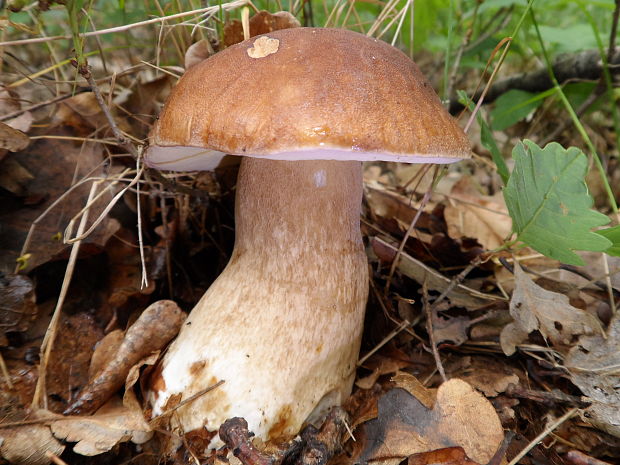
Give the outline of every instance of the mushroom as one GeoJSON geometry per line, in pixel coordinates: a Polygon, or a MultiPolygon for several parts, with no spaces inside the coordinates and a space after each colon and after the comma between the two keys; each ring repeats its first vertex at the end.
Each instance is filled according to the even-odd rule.
{"type": "Polygon", "coordinates": [[[462,130],[442,106],[436,94],[415,65],[405,54],[385,43],[345,29],[296,28],[271,32],[230,47],[189,69],[174,88],[151,133],[145,162],[152,167],[169,170],[210,170],[224,153],[243,156],[238,175],[235,212],[236,236],[231,261],[193,309],[175,341],[171,344],[150,384],[149,398],[155,415],[163,412],[173,403],[196,396],[175,412],[176,427],[185,433],[203,427],[213,433],[229,417],[244,417],[251,431],[264,440],[283,440],[297,433],[303,423],[345,399],[351,391],[360,344],[368,287],[367,263],[359,226],[362,192],[361,161],[384,160],[414,163],[450,163],[470,156],[470,145],[462,130]],[[205,395],[194,396],[222,379],[224,383],[205,395]]]}

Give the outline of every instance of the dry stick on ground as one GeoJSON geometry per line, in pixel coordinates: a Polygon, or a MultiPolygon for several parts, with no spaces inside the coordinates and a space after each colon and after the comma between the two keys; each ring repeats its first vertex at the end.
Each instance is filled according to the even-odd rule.
{"type": "MultiPolygon", "coordinates": [[[[599,50],[587,50],[582,52],[566,57],[554,63],[552,68],[557,79],[560,84],[575,80],[586,80],[595,81],[599,79],[603,71],[599,50]]],[[[485,96],[484,103],[490,103],[506,92],[514,89],[532,92],[542,92],[553,87],[547,68],[542,68],[535,71],[516,75],[500,80],[489,88],[485,96]]],[[[610,58],[608,62],[616,74],[620,71],[620,52],[616,51],[610,58]]],[[[452,100],[450,104],[450,113],[455,114],[463,110],[463,105],[457,100],[452,100]]],[[[471,100],[479,99],[483,94],[477,91],[471,100]]]]}
{"type": "Polygon", "coordinates": [[[550,425],[540,434],[535,438],[518,454],[510,461],[508,465],[515,465],[532,449],[547,436],[559,426],[566,421],[576,414],[578,410],[577,408],[573,408],[567,412],[561,417],[556,421],[550,425]]]}
{"type": "Polygon", "coordinates": [[[428,290],[427,281],[425,278],[422,288],[423,307],[426,313],[426,325],[433,357],[434,357],[437,369],[439,372],[443,382],[447,382],[447,379],[443,365],[438,351],[433,329],[433,317],[436,306],[431,307],[428,300],[428,290]]]}
{"type": "Polygon", "coordinates": [[[4,360],[1,353],[0,354],[0,370],[10,390],[11,390],[15,387],[14,386],[10,378],[10,373],[9,373],[4,360]]]}

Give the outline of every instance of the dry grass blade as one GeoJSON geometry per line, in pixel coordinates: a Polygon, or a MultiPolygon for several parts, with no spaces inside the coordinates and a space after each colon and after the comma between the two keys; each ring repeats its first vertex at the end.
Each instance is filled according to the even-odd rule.
{"type": "MultiPolygon", "coordinates": [[[[171,20],[194,15],[210,16],[220,11],[229,11],[252,3],[248,0],[237,0],[219,5],[187,11],[167,16],[152,18],[152,19],[101,30],[88,32],[80,34],[80,38],[92,37],[107,34],[125,32],[133,28],[146,26],[152,24],[164,23],[171,20]]],[[[49,37],[42,37],[30,39],[26,39],[0,42],[0,47],[21,45],[71,39],[73,36],[51,36],[49,37]]]]}
{"type": "MultiPolygon", "coordinates": [[[[106,217],[109,212],[125,193],[129,189],[138,183],[143,173],[143,168],[141,168],[136,173],[134,177],[128,185],[124,187],[121,191],[117,193],[104,209],[99,216],[87,230],[81,233],[79,233],[73,238],[70,237],[73,231],[74,224],[81,216],[85,215],[96,201],[108,191],[112,189],[119,181],[119,179],[113,180],[109,185],[86,204],[84,208],[71,219],[64,233],[64,243],[71,244],[82,240],[89,236],[94,230],[106,217]]],[[[120,179],[131,170],[127,169],[120,174],[120,179]]]]}
{"type": "Polygon", "coordinates": [[[540,434],[535,438],[518,454],[510,461],[508,465],[515,465],[533,448],[541,441],[552,432],[559,426],[566,421],[576,414],[578,410],[577,408],[573,408],[567,412],[561,417],[550,425],[540,434]]]}
{"type": "MultiPolygon", "coordinates": [[[[39,367],[39,375],[33,396],[32,405],[35,408],[47,408],[46,381],[46,372],[54,342],[58,328],[62,308],[71,280],[77,259],[81,241],[78,241],[73,244],[61,288],[60,294],[57,301],[52,318],[45,334],[41,347],[41,359],[39,367]]],[[[86,210],[80,222],[78,229],[78,234],[82,234],[85,228],[88,217],[88,210],[86,210]]],[[[88,204],[95,196],[100,182],[94,182],[91,186],[88,199],[88,204]]]]}

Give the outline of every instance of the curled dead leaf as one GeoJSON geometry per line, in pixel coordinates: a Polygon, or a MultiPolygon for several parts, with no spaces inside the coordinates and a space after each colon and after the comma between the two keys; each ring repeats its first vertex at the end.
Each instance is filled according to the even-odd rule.
{"type": "Polygon", "coordinates": [[[151,353],[164,347],[178,332],[186,315],[173,301],[163,300],[151,304],[128,330],[115,355],[91,381],[83,388],[75,402],[65,410],[64,414],[74,414],[88,412],[92,412],[104,403],[118,390],[124,385],[131,368],[139,361],[151,353]]]}
{"type": "Polygon", "coordinates": [[[475,239],[489,251],[502,245],[511,232],[512,228],[512,222],[507,210],[503,196],[500,192],[494,196],[485,196],[476,191],[470,177],[464,176],[455,184],[451,190],[448,203],[444,211],[444,215],[448,228],[448,235],[455,240],[464,237],[469,237],[475,239]]]}
{"type": "Polygon", "coordinates": [[[193,44],[186,50],[184,60],[184,66],[186,70],[208,58],[215,53],[210,43],[207,39],[203,39],[198,41],[193,44]]]}
{"type": "MultiPolygon", "coordinates": [[[[282,29],[300,27],[300,23],[292,14],[286,11],[282,11],[275,13],[270,13],[267,11],[260,11],[251,17],[249,21],[250,37],[252,37],[282,29]]],[[[224,43],[227,47],[240,42],[244,40],[242,22],[238,20],[234,20],[227,23],[224,28],[224,43]]]]}

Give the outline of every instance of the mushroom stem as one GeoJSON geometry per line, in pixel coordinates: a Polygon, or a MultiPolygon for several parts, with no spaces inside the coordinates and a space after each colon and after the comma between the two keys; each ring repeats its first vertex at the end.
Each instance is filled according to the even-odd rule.
{"type": "Polygon", "coordinates": [[[235,247],[229,264],[192,311],[179,335],[163,359],[160,373],[152,380],[150,393],[155,415],[164,411],[172,395],[177,402],[223,379],[225,384],[179,409],[174,415],[184,433],[204,426],[210,431],[216,431],[225,420],[234,416],[245,417],[250,430],[265,440],[286,438],[295,435],[310,414],[339,403],[350,393],[360,343],[368,286],[367,265],[359,225],[362,190],[361,163],[354,161],[283,161],[243,158],[237,183],[235,247]]]}

